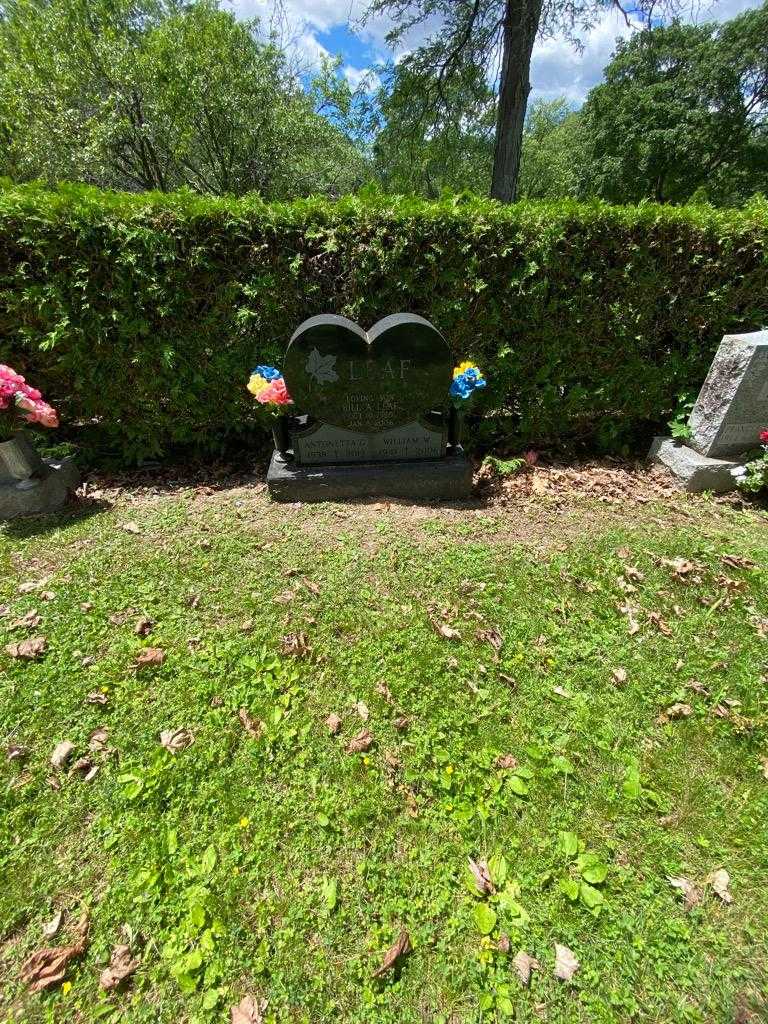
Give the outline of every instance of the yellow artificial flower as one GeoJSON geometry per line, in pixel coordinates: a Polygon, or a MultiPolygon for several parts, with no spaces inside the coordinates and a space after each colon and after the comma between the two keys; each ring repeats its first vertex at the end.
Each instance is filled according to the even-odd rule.
{"type": "Polygon", "coordinates": [[[453,375],[454,379],[461,375],[468,369],[478,369],[472,362],[468,361],[464,361],[454,368],[453,375]]]}
{"type": "Polygon", "coordinates": [[[259,374],[252,374],[247,385],[247,389],[252,395],[257,396],[266,388],[269,386],[269,382],[259,374]]]}

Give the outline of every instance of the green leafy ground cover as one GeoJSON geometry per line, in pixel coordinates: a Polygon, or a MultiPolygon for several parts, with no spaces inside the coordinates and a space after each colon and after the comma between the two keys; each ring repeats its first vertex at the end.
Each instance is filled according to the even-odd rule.
{"type": "Polygon", "coordinates": [[[273,507],[257,488],[215,493],[179,491],[85,516],[7,528],[0,547],[3,644],[44,635],[48,648],[33,662],[0,653],[0,739],[28,753],[3,765],[3,811],[0,838],[0,1019],[11,1021],[223,1021],[245,994],[266,1002],[265,1021],[467,1022],[485,1020],[727,1022],[766,1018],[766,720],[768,534],[765,515],[694,499],[608,510],[597,501],[536,496],[515,508],[273,507]],[[66,968],[65,983],[35,995],[20,980],[21,965],[38,948],[69,943],[82,910],[91,912],[90,946],[66,968]],[[100,992],[99,977],[118,943],[128,944],[140,964],[121,991],[100,992]],[[414,950],[378,979],[373,974],[404,928],[414,950]],[[555,942],[568,947],[581,965],[569,983],[554,977],[555,942]],[[512,959],[522,949],[540,961],[528,988],[521,985],[512,959]],[[160,746],[160,732],[188,729],[195,742],[174,754],[160,746]],[[487,861],[493,890],[482,895],[467,869],[468,858],[487,861]],[[51,751],[64,739],[75,745],[69,769],[51,768],[51,751]],[[721,867],[730,875],[729,904],[705,880],[721,867]],[[140,651],[164,650],[163,664],[136,669],[140,651]],[[367,729],[373,740],[367,752],[347,753],[349,741],[367,729]],[[89,783],[71,764],[83,756],[100,769],[89,783]],[[59,935],[44,940],[41,928],[63,909],[59,935]],[[108,750],[89,751],[89,736],[103,725],[108,750]],[[693,883],[691,910],[668,876],[693,883]],[[35,609],[42,620],[26,630],[10,624],[35,609]],[[323,721],[333,712],[342,720],[336,736],[323,721]]]}

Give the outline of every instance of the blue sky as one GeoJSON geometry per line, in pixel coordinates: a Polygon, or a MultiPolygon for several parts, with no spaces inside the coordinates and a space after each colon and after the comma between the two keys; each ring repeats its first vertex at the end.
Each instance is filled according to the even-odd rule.
{"type": "MultiPolygon", "coordinates": [[[[284,39],[303,62],[316,63],[323,54],[341,55],[344,73],[354,85],[372,65],[399,56],[387,47],[385,38],[389,25],[381,19],[363,26],[358,23],[366,4],[365,0],[283,0],[279,6],[271,0],[228,0],[237,15],[246,18],[258,16],[266,26],[280,8],[285,13],[280,28],[284,39]]],[[[565,96],[572,105],[580,105],[591,87],[599,82],[619,36],[625,36],[631,31],[617,11],[607,13],[582,39],[583,49],[579,53],[562,37],[539,41],[534,51],[532,66],[532,99],[565,96]]],[[[697,5],[696,21],[729,19],[744,10],[761,6],[762,0],[720,0],[711,4],[704,0],[697,5]]],[[[410,41],[410,45],[418,44],[418,38],[410,41]]]]}

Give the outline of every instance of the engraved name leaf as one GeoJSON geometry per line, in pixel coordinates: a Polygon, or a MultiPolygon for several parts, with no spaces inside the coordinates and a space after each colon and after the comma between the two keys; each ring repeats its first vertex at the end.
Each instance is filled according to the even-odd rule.
{"type": "Polygon", "coordinates": [[[309,355],[305,368],[308,375],[314,378],[318,384],[331,383],[335,382],[339,379],[338,374],[334,368],[337,356],[330,354],[326,356],[321,355],[317,348],[313,348],[309,355]]]}

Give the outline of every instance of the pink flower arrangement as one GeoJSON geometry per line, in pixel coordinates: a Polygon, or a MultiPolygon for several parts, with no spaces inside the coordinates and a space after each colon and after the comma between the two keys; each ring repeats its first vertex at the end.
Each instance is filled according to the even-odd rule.
{"type": "MultiPolygon", "coordinates": [[[[23,422],[53,428],[59,425],[58,413],[43,400],[40,391],[26,383],[25,378],[6,365],[0,363],[0,410],[8,413],[9,417],[19,416],[23,422]]],[[[8,433],[12,433],[13,428],[9,426],[8,433]]]]}
{"type": "Polygon", "coordinates": [[[768,445],[768,429],[764,429],[766,430],[761,431],[760,435],[759,435],[761,443],[768,445]]]}

